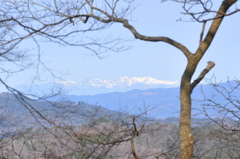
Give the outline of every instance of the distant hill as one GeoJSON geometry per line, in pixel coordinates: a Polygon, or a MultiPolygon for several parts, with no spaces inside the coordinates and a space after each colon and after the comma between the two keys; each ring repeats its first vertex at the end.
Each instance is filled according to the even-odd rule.
{"type": "MultiPolygon", "coordinates": [[[[51,98],[51,100],[70,100],[74,102],[82,101],[94,105],[99,105],[105,108],[116,111],[122,110],[126,109],[129,113],[138,113],[147,109],[150,117],[159,118],[178,117],[180,111],[179,86],[174,88],[163,88],[140,90],[137,89],[125,92],[115,92],[102,94],[92,95],[84,95],[82,96],[65,94],[51,98]]],[[[205,96],[202,93],[202,89],[206,97],[211,98],[216,93],[211,85],[198,85],[194,90],[192,97],[193,101],[192,104],[193,110],[193,114],[200,113],[196,109],[201,109],[203,102],[201,102],[205,96]]],[[[215,95],[215,99],[219,102],[223,102],[225,100],[221,97],[215,95]]],[[[222,86],[228,87],[228,83],[221,83],[222,86]]],[[[207,110],[212,114],[217,113],[213,110],[207,110]]],[[[202,115],[197,115],[200,117],[206,117],[203,113],[202,115]]],[[[238,95],[240,94],[235,94],[238,95]]]]}
{"type": "Polygon", "coordinates": [[[21,126],[25,127],[41,124],[50,125],[47,121],[49,118],[49,121],[56,121],[57,123],[61,122],[75,124],[79,125],[89,121],[95,118],[99,118],[103,117],[107,115],[113,116],[119,112],[114,111],[101,107],[85,103],[80,101],[76,103],[68,100],[60,101],[59,102],[55,101],[49,102],[51,101],[43,101],[33,100],[25,98],[18,98],[14,95],[10,93],[0,93],[0,127],[16,127],[16,123],[20,128],[21,126]],[[46,118],[47,120],[42,119],[46,118]]]}
{"type": "MultiPolygon", "coordinates": [[[[98,119],[104,117],[104,118],[109,117],[113,120],[117,119],[119,117],[127,116],[133,113],[140,113],[138,107],[130,107],[126,106],[127,108],[126,110],[124,106],[115,108],[115,110],[104,107],[97,104],[89,104],[82,101],[77,101],[81,98],[88,98],[93,100],[96,96],[76,96],[66,95],[60,96],[62,97],[68,97],[68,100],[59,99],[59,101],[56,101],[56,98],[61,98],[55,96],[55,101],[51,102],[47,101],[39,101],[27,99],[26,100],[27,103],[20,101],[12,94],[6,93],[0,93],[0,126],[11,127],[11,124],[15,124],[15,118],[19,124],[25,127],[28,125],[30,126],[36,120],[32,118],[38,119],[39,121],[43,121],[39,115],[32,111],[34,109],[38,111],[43,115],[47,117],[51,116],[52,119],[56,120],[56,119],[60,120],[71,121],[73,125],[75,123],[79,124],[83,124],[84,122],[88,122],[94,118],[98,119]]],[[[116,93],[97,95],[98,99],[102,99],[102,101],[107,103],[109,96],[116,97],[108,103],[114,103],[117,97],[121,97],[127,101],[129,96],[133,103],[133,99],[138,100],[145,97],[152,96],[148,101],[152,101],[157,103],[157,101],[153,101],[158,98],[161,91],[169,94],[173,94],[176,88],[172,89],[156,89],[151,90],[152,95],[149,92],[150,90],[143,92],[139,90],[135,90],[128,92],[125,94],[120,93],[116,93]],[[128,94],[128,97],[125,96],[128,94]]],[[[149,118],[147,119],[145,114],[140,120],[155,120],[166,124],[170,124],[170,123],[178,125],[179,119],[176,114],[167,114],[167,113],[176,111],[176,107],[170,105],[168,106],[172,108],[167,109],[163,107],[159,107],[157,110],[150,106],[150,112],[156,112],[155,116],[153,114],[147,117],[155,117],[160,118],[158,119],[149,118]],[[158,113],[164,114],[160,117],[158,113]],[[162,118],[166,117],[166,119],[162,118]]],[[[165,102],[169,101],[170,99],[166,97],[165,102]]],[[[139,108],[143,108],[143,103],[140,102],[141,106],[139,108]]],[[[163,104],[168,104],[163,101],[162,99],[163,104]]],[[[178,102],[177,97],[175,102],[178,102]]],[[[200,120],[196,120],[201,122],[200,120]]]]}
{"type": "MultiPolygon", "coordinates": [[[[99,105],[105,108],[116,111],[125,109],[129,111],[129,113],[140,113],[141,111],[145,111],[145,107],[146,108],[151,117],[163,118],[172,117],[179,117],[180,108],[179,93],[179,88],[157,88],[159,89],[138,90],[134,90],[126,92],[118,92],[102,94],[92,95],[79,96],[75,95],[61,95],[50,99],[53,100],[65,100],[67,99],[75,102],[82,101],[94,105],[99,105]]],[[[199,93],[194,93],[193,97],[199,99],[200,97],[199,93]]],[[[196,106],[200,105],[200,103],[195,103],[196,106]]],[[[198,89],[194,92],[199,92],[199,87],[198,89]]]]}
{"type": "Polygon", "coordinates": [[[179,89],[177,88],[169,88],[167,89],[161,88],[157,89],[139,90],[133,90],[126,92],[116,92],[103,94],[91,95],[80,96],[74,95],[60,95],[50,99],[53,100],[65,100],[67,99],[75,102],[80,101],[81,101],[94,105],[99,105],[103,107],[108,109],[118,111],[127,109],[126,110],[130,113],[140,113],[141,111],[145,111],[145,107],[148,110],[151,115],[151,117],[158,117],[162,118],[175,116],[177,115],[172,113],[177,113],[178,115],[179,109],[179,89]]]}
{"type": "MultiPolygon", "coordinates": [[[[70,92],[50,98],[48,100],[56,101],[69,100],[75,103],[81,101],[93,105],[101,106],[110,110],[117,111],[126,110],[130,113],[138,113],[143,112],[147,110],[149,116],[152,117],[157,118],[178,117],[180,112],[179,87],[171,87],[174,82],[167,85],[171,88],[160,88],[144,89],[138,85],[147,86],[156,87],[168,82],[147,77],[143,78],[135,77],[131,78],[123,77],[118,79],[112,80],[102,80],[95,78],[89,79],[85,81],[82,87],[75,87],[76,83],[69,81],[59,81],[58,84],[53,87],[52,86],[53,90],[63,87],[63,89],[69,88],[70,92]],[[87,92],[81,94],[94,94],[92,95],[77,95],[85,91],[87,92]],[[129,91],[125,91],[135,87],[140,89],[134,89],[129,91]],[[102,93],[96,94],[99,92],[111,92],[109,93],[102,93]],[[76,92],[76,94],[70,94],[74,93],[73,88],[76,92]],[[114,90],[118,90],[115,93],[114,90]],[[119,88],[124,88],[122,90],[119,88]],[[106,89],[108,91],[103,91],[106,89]]],[[[206,97],[210,98],[213,97],[219,102],[224,102],[223,98],[218,96],[213,96],[217,93],[213,91],[213,87],[209,85],[198,85],[194,90],[192,96],[193,101],[192,104],[193,110],[193,114],[199,113],[199,111],[202,107],[203,102],[201,102],[205,96],[202,93],[202,88],[206,97]]],[[[44,93],[48,91],[52,91],[48,85],[52,85],[50,83],[46,84],[32,86],[43,90],[42,92],[34,88],[33,88],[32,92],[44,93]]],[[[215,111],[211,109],[206,110],[214,115],[215,111]]],[[[228,83],[221,83],[221,86],[228,87],[228,83]]],[[[205,117],[203,113],[199,117],[205,117]]],[[[233,80],[229,83],[234,85],[233,80]]],[[[240,96],[237,93],[236,96],[240,96]]]]}

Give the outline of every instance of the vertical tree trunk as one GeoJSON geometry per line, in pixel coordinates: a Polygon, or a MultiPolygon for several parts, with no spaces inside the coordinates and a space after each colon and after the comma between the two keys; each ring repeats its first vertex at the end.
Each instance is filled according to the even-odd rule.
{"type": "Polygon", "coordinates": [[[194,73],[199,62],[211,44],[214,37],[224,17],[224,15],[227,11],[237,0],[224,0],[221,5],[215,18],[213,21],[205,38],[203,41],[201,41],[200,45],[195,54],[187,55],[187,57],[188,61],[187,66],[182,76],[181,82],[180,93],[181,110],[180,115],[180,135],[181,141],[180,154],[180,158],[183,159],[191,159],[193,155],[194,141],[194,140],[191,129],[191,95],[192,91],[196,85],[200,82],[205,75],[214,65],[214,63],[210,62],[208,66],[203,71],[198,78],[194,84],[194,81],[192,86],[191,84],[191,80],[194,73]]]}
{"type": "Polygon", "coordinates": [[[180,156],[181,159],[191,159],[193,155],[194,141],[194,140],[191,129],[191,94],[192,90],[191,85],[191,80],[192,76],[195,71],[198,61],[197,61],[192,58],[190,59],[192,60],[188,59],[188,63],[181,80],[180,95],[181,110],[180,115],[180,135],[181,139],[180,156]]]}
{"type": "Polygon", "coordinates": [[[190,84],[186,82],[181,84],[185,86],[181,86],[180,95],[181,101],[181,105],[180,124],[180,131],[181,141],[180,158],[183,159],[191,159],[191,157],[193,156],[193,152],[194,144],[193,146],[194,139],[191,130],[191,99],[189,91],[190,90],[185,88],[188,87],[190,87],[190,84]]]}

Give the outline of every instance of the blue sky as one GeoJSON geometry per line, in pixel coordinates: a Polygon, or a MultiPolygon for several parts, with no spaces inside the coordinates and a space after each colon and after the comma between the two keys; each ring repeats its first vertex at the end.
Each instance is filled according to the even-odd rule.
{"type": "MultiPolygon", "coordinates": [[[[47,42],[40,42],[41,46],[41,58],[48,68],[54,71],[57,76],[62,77],[63,80],[79,82],[89,77],[95,77],[103,79],[112,79],[125,76],[132,77],[136,76],[143,77],[147,76],[156,78],[160,80],[171,81],[180,80],[181,76],[186,64],[186,60],[184,55],[180,51],[169,45],[161,42],[153,43],[136,40],[124,43],[132,48],[122,52],[108,52],[102,55],[102,59],[95,56],[90,51],[80,47],[62,46],[47,42]]],[[[129,17],[133,26],[142,34],[152,36],[167,36],[185,45],[193,52],[197,49],[202,25],[198,23],[177,21],[179,18],[188,20],[188,16],[180,14],[182,10],[180,4],[172,2],[161,3],[158,1],[150,1],[138,0],[138,6],[129,17]]],[[[211,46],[202,60],[198,68],[194,78],[206,67],[208,61],[214,61],[216,65],[207,76],[209,78],[215,75],[218,81],[225,80],[229,77],[232,79],[236,78],[240,78],[240,60],[240,20],[240,13],[228,17],[225,18],[211,46]]],[[[11,76],[7,81],[10,85],[15,86],[21,84],[30,84],[36,70],[32,69],[11,76]]],[[[119,24],[114,25],[102,32],[96,35],[102,36],[109,34],[116,37],[120,36],[133,39],[133,35],[119,24]]],[[[29,48],[34,55],[37,52],[36,45],[31,45],[31,42],[25,42],[19,46],[23,48],[29,48]]],[[[49,81],[52,80],[47,73],[42,73],[43,80],[49,81]]],[[[81,34],[79,36],[75,38],[81,38],[81,34]]]]}

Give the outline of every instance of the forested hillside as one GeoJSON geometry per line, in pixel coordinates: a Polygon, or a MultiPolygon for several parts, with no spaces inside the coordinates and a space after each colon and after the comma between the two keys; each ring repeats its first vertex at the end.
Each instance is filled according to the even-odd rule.
{"type": "MultiPolygon", "coordinates": [[[[25,99],[25,103],[20,102],[17,97],[12,94],[2,93],[0,98],[1,104],[1,112],[5,114],[1,117],[1,125],[0,158],[39,158],[48,159],[57,158],[61,159],[84,158],[94,159],[92,158],[110,159],[114,158],[121,159],[133,158],[134,154],[141,158],[148,159],[157,158],[161,159],[172,158],[170,159],[179,158],[179,140],[178,129],[179,118],[156,119],[147,117],[144,113],[132,115],[125,112],[118,112],[80,102],[77,103],[69,101],[54,102],[40,101],[25,99]],[[33,114],[32,109],[43,112],[41,117],[37,114],[33,114]]],[[[194,118],[192,122],[196,142],[195,145],[194,158],[209,158],[230,159],[240,157],[238,150],[236,148],[240,139],[238,134],[233,134],[222,128],[207,118],[203,119],[194,118]]],[[[231,124],[231,120],[229,120],[229,125],[231,124]]]]}

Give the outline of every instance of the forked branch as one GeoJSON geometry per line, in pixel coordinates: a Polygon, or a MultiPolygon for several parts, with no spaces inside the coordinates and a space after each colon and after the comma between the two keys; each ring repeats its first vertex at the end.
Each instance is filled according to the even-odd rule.
{"type": "Polygon", "coordinates": [[[205,76],[215,65],[215,63],[211,61],[209,61],[207,66],[206,67],[200,74],[196,80],[195,79],[191,85],[191,89],[193,90],[197,84],[199,84],[205,76]]]}

